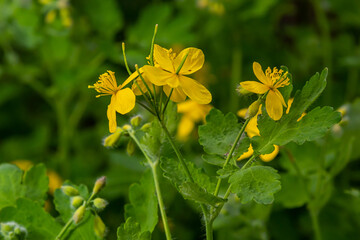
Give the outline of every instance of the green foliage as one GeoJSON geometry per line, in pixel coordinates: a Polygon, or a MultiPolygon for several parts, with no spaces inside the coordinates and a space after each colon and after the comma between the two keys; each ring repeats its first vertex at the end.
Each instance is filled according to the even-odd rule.
{"type": "Polygon", "coordinates": [[[61,229],[61,225],[57,222],[54,219],[50,214],[45,211],[42,205],[29,199],[23,198],[18,198],[14,206],[10,206],[3,208],[0,212],[0,222],[4,222],[13,221],[25,227],[28,233],[28,239],[40,239],[38,240],[47,239],[55,239],[58,233],[61,229]]]}
{"type": "MultiPolygon", "coordinates": [[[[258,118],[258,127],[260,131],[260,136],[253,137],[251,140],[255,151],[262,154],[266,154],[273,151],[273,145],[284,145],[292,141],[301,144],[307,141],[311,141],[321,137],[326,133],[331,126],[340,121],[340,113],[335,111],[330,107],[317,107],[311,111],[299,121],[298,120],[305,111],[318,97],[324,89],[326,85],[327,69],[324,69],[321,74],[317,73],[308,81],[301,91],[296,92],[293,103],[288,114],[284,114],[280,120],[275,122],[265,114],[260,115],[258,118]]],[[[266,111],[264,107],[262,111],[266,111]]]]}
{"type": "Polygon", "coordinates": [[[46,174],[46,167],[42,164],[37,165],[31,168],[27,171],[25,173],[16,166],[11,164],[0,164],[0,209],[1,209],[7,206],[15,206],[17,199],[23,197],[39,202],[41,206],[44,202],[48,188],[48,178],[46,174]]]}
{"type": "Polygon", "coordinates": [[[233,175],[229,179],[229,183],[232,184],[231,190],[239,196],[241,203],[246,203],[252,200],[258,203],[263,204],[271,204],[274,200],[274,194],[281,189],[280,180],[279,182],[280,176],[275,169],[265,166],[254,166],[246,169],[240,170],[233,175]]]}
{"type": "Polygon", "coordinates": [[[158,221],[158,211],[157,198],[155,192],[154,182],[152,177],[152,173],[149,168],[143,175],[139,183],[135,183],[130,186],[129,191],[129,199],[130,203],[125,206],[125,216],[128,220],[130,218],[139,223],[141,228],[141,232],[153,232],[154,229],[158,221]]]}
{"type": "Polygon", "coordinates": [[[141,228],[139,223],[137,223],[134,219],[130,217],[131,218],[127,218],[126,222],[124,223],[118,228],[117,233],[117,239],[120,240],[150,240],[151,238],[151,236],[149,232],[141,232],[141,228]]]}
{"type": "Polygon", "coordinates": [[[301,177],[297,175],[287,174],[281,174],[281,189],[275,196],[277,202],[281,203],[284,207],[289,208],[293,208],[300,207],[307,203],[309,200],[308,191],[306,188],[308,187],[307,182],[304,182],[304,181],[301,177]]]}
{"type": "Polygon", "coordinates": [[[206,191],[206,190],[195,183],[189,182],[185,182],[180,185],[179,189],[184,198],[187,199],[192,200],[199,203],[207,204],[212,206],[216,206],[216,204],[220,203],[225,202],[225,200],[219,197],[217,197],[206,191]]]}
{"type": "MultiPolygon", "coordinates": [[[[229,113],[224,116],[222,112],[214,108],[209,113],[206,118],[206,124],[199,127],[199,143],[204,147],[204,151],[210,155],[204,155],[203,158],[207,163],[215,165],[222,166],[225,161],[226,160],[222,159],[222,164],[220,157],[226,158],[243,124],[238,123],[238,119],[233,113],[229,113]]],[[[239,143],[236,147],[233,154],[235,158],[237,158],[248,149],[250,142],[248,138],[244,134],[241,138],[239,143]]]]}
{"type": "MultiPolygon", "coordinates": [[[[161,167],[164,173],[164,177],[170,180],[174,185],[178,189],[185,182],[189,181],[186,176],[183,169],[181,164],[177,160],[168,158],[161,158],[161,167]]],[[[213,192],[215,189],[215,185],[211,178],[206,174],[204,173],[202,169],[198,168],[191,162],[186,162],[188,168],[196,184],[208,192],[213,192]]]]}

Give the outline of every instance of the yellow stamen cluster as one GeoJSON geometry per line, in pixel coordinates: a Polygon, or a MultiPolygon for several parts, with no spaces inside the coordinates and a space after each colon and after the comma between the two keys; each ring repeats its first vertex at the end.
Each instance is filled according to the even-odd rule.
{"type": "Polygon", "coordinates": [[[272,85],[276,88],[278,88],[286,86],[290,84],[289,79],[287,76],[288,72],[284,72],[282,69],[278,70],[275,66],[271,72],[271,67],[268,67],[265,72],[266,76],[272,81],[272,85]]]}
{"type": "Polygon", "coordinates": [[[110,71],[107,71],[107,73],[101,74],[98,81],[94,84],[92,86],[90,85],[89,84],[88,88],[94,88],[97,92],[101,93],[103,93],[96,96],[97,97],[114,94],[117,92],[118,88],[114,72],[110,71]]]}

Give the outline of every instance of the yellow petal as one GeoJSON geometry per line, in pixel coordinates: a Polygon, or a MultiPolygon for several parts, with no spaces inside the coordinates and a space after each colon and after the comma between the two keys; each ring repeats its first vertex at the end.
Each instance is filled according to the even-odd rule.
{"type": "Polygon", "coordinates": [[[274,150],[274,151],[268,154],[266,154],[260,155],[260,159],[265,162],[268,162],[272,160],[278,155],[279,151],[279,146],[275,145],[273,145],[275,149],[274,150]]]}
{"type": "Polygon", "coordinates": [[[111,103],[116,111],[120,113],[121,114],[125,114],[129,112],[134,108],[136,99],[134,94],[132,90],[128,88],[124,88],[126,89],[119,90],[116,94],[112,96],[111,103]]]}
{"type": "Polygon", "coordinates": [[[242,87],[248,91],[259,94],[263,94],[269,90],[269,88],[263,84],[255,81],[245,81],[240,83],[241,87],[242,87]]]}
{"type": "Polygon", "coordinates": [[[254,151],[253,150],[251,143],[250,145],[247,152],[243,153],[237,160],[239,161],[245,159],[246,159],[252,156],[254,151]]]}
{"type": "Polygon", "coordinates": [[[116,112],[112,104],[111,103],[108,105],[107,112],[107,117],[109,121],[109,129],[110,133],[114,133],[115,132],[117,127],[116,116],[116,112]]]}
{"type": "Polygon", "coordinates": [[[276,94],[284,107],[288,107],[287,106],[283,97],[279,90],[275,89],[274,90],[275,94],[276,94]]]}
{"type": "Polygon", "coordinates": [[[190,134],[194,128],[195,124],[191,119],[185,116],[182,116],[182,117],[179,124],[177,132],[177,137],[182,140],[186,140],[187,138],[190,134]]]}
{"type": "Polygon", "coordinates": [[[257,115],[255,116],[249,120],[249,121],[245,129],[246,132],[249,138],[251,138],[255,136],[260,136],[260,134],[259,130],[257,126],[257,116],[259,115],[257,115]]]}
{"type": "Polygon", "coordinates": [[[187,101],[177,104],[177,112],[182,113],[186,113],[190,111],[194,108],[197,103],[191,100],[187,100],[187,101]]]}
{"type": "MultiPolygon", "coordinates": [[[[181,102],[185,101],[186,97],[186,95],[181,88],[182,87],[178,87],[173,89],[173,92],[170,99],[174,102],[181,102]]],[[[168,97],[172,88],[170,86],[166,85],[163,88],[164,92],[168,97]]]]}
{"type": "MultiPolygon", "coordinates": [[[[138,74],[136,70],[134,73],[133,73],[122,83],[120,88],[123,88],[124,87],[133,80],[137,78],[138,76],[138,74]]],[[[139,71],[142,75],[143,72],[143,69],[141,68],[140,67],[139,71]]]]}
{"type": "Polygon", "coordinates": [[[258,79],[260,81],[264,84],[268,86],[271,86],[271,80],[266,77],[264,73],[260,64],[256,62],[253,62],[253,71],[255,75],[258,79]]]}
{"type": "Polygon", "coordinates": [[[146,65],[142,67],[142,68],[144,72],[145,76],[149,81],[158,86],[162,86],[168,84],[168,82],[170,82],[174,81],[174,77],[176,81],[176,74],[167,72],[159,68],[154,67],[149,65],[146,65]]]}
{"type": "MultiPolygon", "coordinates": [[[[133,84],[131,90],[132,88],[132,90],[136,96],[142,95],[141,91],[140,90],[137,85],[138,84],[144,94],[145,93],[147,92],[147,89],[145,85],[142,81],[141,79],[136,79],[133,84]],[[137,84],[135,82],[136,80],[137,84]]],[[[149,85],[149,84],[151,85],[152,83],[148,81],[147,82],[145,78],[145,82],[149,85]]]]}
{"type": "Polygon", "coordinates": [[[266,110],[268,114],[270,117],[271,118],[276,121],[280,119],[282,116],[283,112],[283,108],[282,103],[277,94],[273,91],[269,91],[266,97],[266,110]]]}
{"type": "Polygon", "coordinates": [[[202,85],[196,81],[188,77],[180,75],[180,85],[185,94],[190,98],[200,104],[207,104],[211,102],[212,98],[212,96],[210,92],[202,85]]]}
{"type": "Polygon", "coordinates": [[[163,48],[156,44],[154,44],[154,54],[153,52],[154,59],[161,68],[167,70],[167,71],[175,73],[176,69],[174,69],[173,62],[174,61],[170,58],[170,54],[171,54],[168,49],[163,48]]]}
{"type": "Polygon", "coordinates": [[[191,74],[197,71],[202,68],[203,64],[204,64],[205,58],[203,53],[202,50],[195,48],[187,48],[180,52],[180,54],[175,58],[174,63],[174,67],[176,72],[184,57],[185,57],[187,53],[189,53],[179,73],[180,74],[186,75],[191,74]]]}
{"type": "Polygon", "coordinates": [[[286,114],[288,114],[290,110],[292,104],[294,100],[294,98],[289,98],[287,103],[287,107],[286,114]]]}

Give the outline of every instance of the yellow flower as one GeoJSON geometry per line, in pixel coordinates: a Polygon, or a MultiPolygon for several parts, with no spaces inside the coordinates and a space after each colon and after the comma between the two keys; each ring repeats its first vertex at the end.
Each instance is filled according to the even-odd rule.
{"type": "Polygon", "coordinates": [[[118,86],[116,80],[114,72],[108,71],[107,73],[101,74],[98,81],[92,86],[87,86],[90,88],[94,88],[97,92],[102,93],[96,96],[97,97],[108,95],[111,95],[111,101],[108,107],[107,111],[107,115],[109,122],[109,132],[114,133],[117,127],[116,118],[116,112],[121,114],[125,114],[129,112],[134,108],[135,104],[135,96],[133,92],[130,88],[123,88],[139,75],[135,71],[128,79],[124,81],[124,83],[118,86]]]}
{"type": "Polygon", "coordinates": [[[277,88],[280,88],[289,85],[290,83],[286,73],[283,74],[283,70],[279,70],[275,67],[272,72],[269,66],[264,73],[260,64],[254,61],[253,66],[253,70],[255,75],[261,83],[254,81],[246,81],[239,83],[243,88],[251,92],[259,94],[263,94],[267,93],[266,98],[265,104],[266,106],[266,110],[269,116],[275,121],[280,119],[283,114],[283,106],[286,107],[286,104],[283,97],[277,88]]]}
{"type": "Polygon", "coordinates": [[[186,101],[178,104],[177,106],[177,110],[178,112],[183,114],[180,120],[180,121],[177,132],[177,137],[182,140],[186,140],[189,135],[195,127],[195,123],[202,121],[205,121],[205,118],[207,114],[208,114],[212,107],[211,105],[205,105],[199,104],[196,102],[192,100],[188,100],[186,101]]]}
{"type": "MultiPolygon", "coordinates": [[[[251,138],[255,136],[260,136],[260,132],[257,126],[257,119],[258,115],[262,113],[261,110],[261,105],[260,104],[258,113],[255,116],[250,119],[245,129],[245,131],[247,134],[249,138],[251,138]]],[[[279,152],[279,146],[275,145],[274,146],[275,149],[271,153],[267,154],[263,154],[259,156],[262,161],[268,162],[272,160],[276,157],[279,152]]],[[[254,151],[253,150],[251,143],[250,145],[247,152],[243,153],[238,159],[239,161],[245,159],[246,159],[252,156],[254,151]]],[[[245,117],[247,110],[246,108],[242,109],[237,112],[238,116],[245,118],[245,117]]]]}
{"type": "Polygon", "coordinates": [[[161,47],[155,44],[154,47],[154,55],[155,67],[148,65],[142,67],[145,76],[149,81],[158,86],[163,86],[163,90],[168,97],[172,89],[173,89],[171,100],[175,102],[181,102],[185,100],[187,96],[193,100],[200,104],[207,104],[211,102],[212,98],[211,93],[201,84],[185,75],[191,74],[201,69],[204,63],[204,54],[200,49],[190,48],[185,49],[177,55],[170,50],[161,47]],[[184,57],[186,57],[185,63],[183,61],[184,57]]]}

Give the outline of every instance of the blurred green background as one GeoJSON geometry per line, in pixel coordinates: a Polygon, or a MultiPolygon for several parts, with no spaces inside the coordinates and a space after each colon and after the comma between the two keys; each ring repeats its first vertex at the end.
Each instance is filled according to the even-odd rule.
{"type": "MultiPolygon", "coordinates": [[[[91,185],[95,178],[101,175],[107,175],[109,180],[103,195],[111,202],[102,216],[109,229],[109,239],[115,239],[116,227],[123,222],[123,206],[127,201],[127,192],[130,184],[139,180],[144,168],[139,162],[142,155],[128,156],[125,151],[126,141],[121,145],[120,150],[107,149],[102,146],[102,139],[109,133],[105,109],[110,100],[106,97],[95,99],[95,91],[90,91],[87,86],[94,83],[100,74],[108,70],[115,71],[119,83],[127,77],[121,50],[121,43],[125,41],[129,66],[146,64],[155,23],[159,25],[156,43],[176,51],[189,46],[200,48],[204,51],[206,59],[205,67],[193,77],[208,87],[213,95],[212,105],[224,112],[234,112],[248,105],[251,100],[237,95],[235,90],[241,80],[255,80],[252,70],[253,61],[261,62],[263,68],[286,65],[292,74],[295,89],[301,88],[311,76],[325,67],[329,68],[328,86],[316,105],[329,105],[337,108],[347,103],[348,123],[341,131],[341,136],[329,146],[337,146],[353,136],[353,147],[348,156],[351,161],[336,178],[330,201],[321,222],[325,239],[352,239],[360,228],[360,193],[356,190],[360,183],[359,149],[355,149],[360,142],[360,102],[356,100],[360,91],[360,0],[322,0],[197,0],[159,1],[137,0],[77,0],[0,0],[0,162],[26,160],[36,163],[42,162],[63,179],[69,179],[75,183],[85,183],[91,185]],[[355,190],[345,194],[350,189],[355,190]]],[[[248,217],[227,220],[219,221],[218,228],[226,226],[226,238],[223,231],[218,231],[218,239],[309,239],[312,233],[305,207],[301,203],[285,204],[281,200],[272,206],[251,206],[245,210],[238,206],[230,211],[240,211],[248,217]]],[[[172,228],[177,239],[201,239],[203,235],[198,209],[183,200],[167,182],[162,181],[166,191],[165,200],[172,228]]],[[[195,138],[181,144],[186,156],[201,166],[201,150],[195,138]]],[[[314,144],[304,144],[308,157],[298,146],[288,146],[294,152],[298,151],[303,158],[316,160],[312,154],[318,152],[314,144]]],[[[126,116],[118,117],[118,125],[126,123],[129,117],[141,113],[146,121],[151,119],[139,107],[126,116]]],[[[279,170],[287,168],[282,164],[281,155],[271,163],[279,170]]],[[[161,222],[155,231],[153,239],[163,239],[161,222]]]]}

